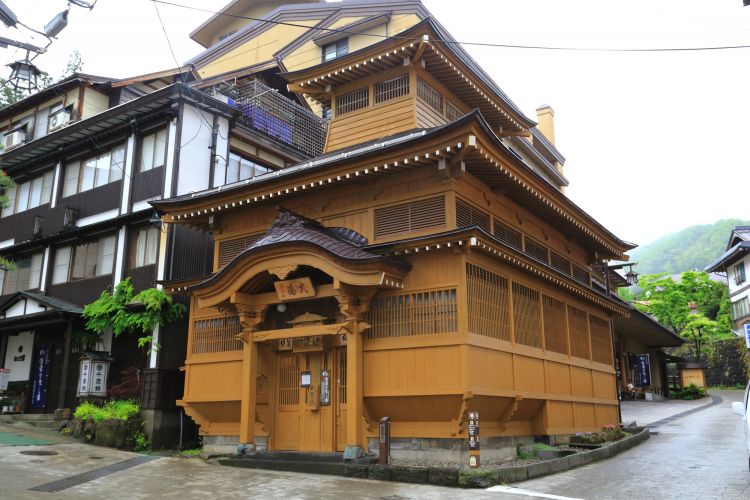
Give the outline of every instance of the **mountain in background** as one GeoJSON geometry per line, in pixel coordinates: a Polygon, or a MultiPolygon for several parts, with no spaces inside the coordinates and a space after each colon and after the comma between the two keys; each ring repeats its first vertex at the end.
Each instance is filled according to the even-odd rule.
{"type": "Polygon", "coordinates": [[[708,264],[719,257],[724,253],[732,228],[742,225],[750,225],[750,220],[732,219],[724,219],[712,224],[691,226],[676,233],[670,234],[630,252],[630,261],[639,263],[635,269],[639,274],[649,274],[665,272],[675,274],[694,269],[701,270],[708,264]]]}

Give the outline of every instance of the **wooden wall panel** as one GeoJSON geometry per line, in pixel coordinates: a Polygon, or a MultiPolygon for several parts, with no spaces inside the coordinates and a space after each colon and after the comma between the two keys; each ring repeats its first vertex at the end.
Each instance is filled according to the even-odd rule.
{"type": "Polygon", "coordinates": [[[586,403],[574,403],[573,407],[574,409],[574,419],[576,428],[587,428],[593,430],[598,429],[594,404],[586,403]]]}
{"type": "Polygon", "coordinates": [[[571,383],[571,366],[560,363],[547,362],[546,367],[547,387],[550,394],[555,395],[562,395],[569,396],[572,394],[571,383]]]}
{"type": "Polygon", "coordinates": [[[459,255],[454,253],[448,249],[441,251],[436,251],[431,253],[414,256],[409,256],[403,260],[409,262],[412,266],[411,270],[404,280],[404,284],[405,290],[415,290],[440,286],[451,285],[455,285],[459,278],[459,270],[458,266],[459,260],[459,255]],[[439,281],[435,278],[439,276],[439,281]]]}
{"type": "Polygon", "coordinates": [[[572,391],[574,396],[593,398],[593,388],[591,370],[578,367],[571,367],[571,375],[572,391]]]}
{"type": "Polygon", "coordinates": [[[443,390],[454,390],[462,386],[460,347],[456,346],[430,347],[364,352],[364,397],[373,396],[411,394],[420,392],[437,393],[443,390]]]}
{"type": "Polygon", "coordinates": [[[605,426],[619,423],[619,417],[616,405],[603,405],[599,404],[595,405],[596,423],[597,427],[601,427],[605,426]]]}
{"type": "Polygon", "coordinates": [[[448,121],[443,115],[420,99],[416,99],[416,119],[417,121],[416,126],[419,128],[430,128],[439,126],[447,123],[448,121]]]}
{"type": "Polygon", "coordinates": [[[328,216],[324,216],[322,222],[327,227],[345,227],[353,230],[363,235],[367,235],[372,234],[373,220],[372,214],[367,210],[360,210],[360,211],[328,216]]]}
{"type": "Polygon", "coordinates": [[[602,399],[612,399],[616,397],[615,392],[615,380],[614,375],[597,371],[592,371],[593,389],[593,394],[595,398],[602,399]]]}
{"type": "Polygon", "coordinates": [[[543,360],[524,356],[514,355],[514,371],[515,389],[522,392],[545,393],[544,364],[543,360]]]}
{"type": "Polygon", "coordinates": [[[469,347],[467,356],[470,361],[466,365],[467,375],[467,386],[471,389],[480,387],[489,389],[513,391],[514,387],[514,381],[513,358],[512,354],[495,350],[476,347],[469,347]]]}
{"type": "Polygon", "coordinates": [[[574,420],[573,403],[561,401],[549,401],[547,404],[547,417],[548,427],[551,429],[566,429],[574,427],[574,420]]]}
{"type": "Polygon", "coordinates": [[[184,395],[189,400],[204,398],[208,400],[241,400],[242,365],[241,361],[233,362],[198,364],[191,364],[187,371],[189,392],[184,395]]]}
{"type": "Polygon", "coordinates": [[[406,96],[388,101],[376,106],[370,106],[362,110],[346,114],[331,121],[326,152],[330,152],[370,140],[387,136],[414,128],[415,124],[414,111],[414,97],[406,96]]]}

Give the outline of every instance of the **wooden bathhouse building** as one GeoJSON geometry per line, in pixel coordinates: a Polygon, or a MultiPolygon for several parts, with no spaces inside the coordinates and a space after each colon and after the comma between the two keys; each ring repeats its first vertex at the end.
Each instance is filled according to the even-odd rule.
{"type": "MultiPolygon", "coordinates": [[[[193,34],[212,46],[192,63],[202,79],[194,85],[230,103],[258,80],[325,117],[322,151],[304,160],[220,186],[152,201],[167,227],[188,227],[209,233],[214,241],[212,273],[163,282],[165,289],[190,301],[184,394],[178,403],[199,426],[206,448],[235,450],[238,443],[266,450],[345,451],[353,457],[375,446],[379,419],[390,417],[395,455],[456,458],[467,437],[467,414],[480,413],[483,454],[504,456],[519,439],[594,430],[619,421],[611,318],[628,310],[606,290],[605,277],[595,270],[610,260],[626,260],[624,252],[632,248],[583,211],[564,194],[563,158],[555,147],[551,108],[538,109],[538,125],[523,114],[494,82],[428,14],[420,3],[379,1],[280,6],[263,17],[331,27],[339,30],[298,30],[266,61],[258,48],[244,68],[227,68],[227,61],[250,46],[262,47],[260,40],[272,30],[292,30],[288,25],[256,22],[242,27],[215,27],[226,19],[214,18],[193,34]],[[357,42],[360,32],[394,34],[391,25],[399,19],[398,35],[357,42]],[[307,52],[307,64],[293,64],[294,50],[307,52]],[[236,29],[222,40],[220,30],[236,29]]],[[[280,113],[256,111],[251,105],[241,109],[242,116],[282,143],[316,135],[315,127],[303,131],[280,113]]],[[[243,156],[242,147],[229,141],[228,151],[243,156]]]]}

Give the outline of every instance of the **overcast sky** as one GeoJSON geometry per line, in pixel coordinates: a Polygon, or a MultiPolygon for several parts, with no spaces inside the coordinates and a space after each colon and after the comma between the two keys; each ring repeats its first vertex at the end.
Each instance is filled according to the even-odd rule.
{"type": "MultiPolygon", "coordinates": [[[[527,50],[466,45],[472,55],[529,117],[535,118],[535,108],[546,103],[555,109],[557,146],[566,158],[565,174],[571,182],[567,196],[623,239],[643,244],[685,227],[731,217],[750,218],[748,152],[750,132],[750,49],[653,53],[527,50]]],[[[750,44],[750,7],[742,8],[742,0],[632,0],[625,2],[582,0],[422,0],[425,5],[458,41],[593,48],[707,47],[750,44]]],[[[58,78],[75,48],[81,50],[85,72],[118,78],[176,66],[151,0],[99,0],[92,12],[72,6],[69,24],[46,53],[35,60],[39,67],[58,78]]],[[[203,50],[187,34],[211,14],[165,5],[157,5],[177,59],[181,64],[203,50]]],[[[25,24],[40,29],[68,4],[65,0],[4,0],[25,24]]],[[[0,35],[42,44],[43,39],[26,30],[0,29],[0,35]]],[[[216,10],[229,0],[170,0],[175,3],[216,10]]],[[[0,48],[0,62],[7,63],[25,56],[20,50],[0,48]]]]}

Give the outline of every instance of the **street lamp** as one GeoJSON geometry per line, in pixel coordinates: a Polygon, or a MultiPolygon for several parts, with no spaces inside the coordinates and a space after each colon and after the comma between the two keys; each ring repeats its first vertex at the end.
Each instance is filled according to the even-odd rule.
{"type": "Polygon", "coordinates": [[[23,60],[14,62],[8,65],[11,69],[11,74],[6,82],[13,85],[15,91],[22,90],[30,91],[38,89],[37,78],[41,72],[28,58],[28,52],[27,57],[23,60]]]}

